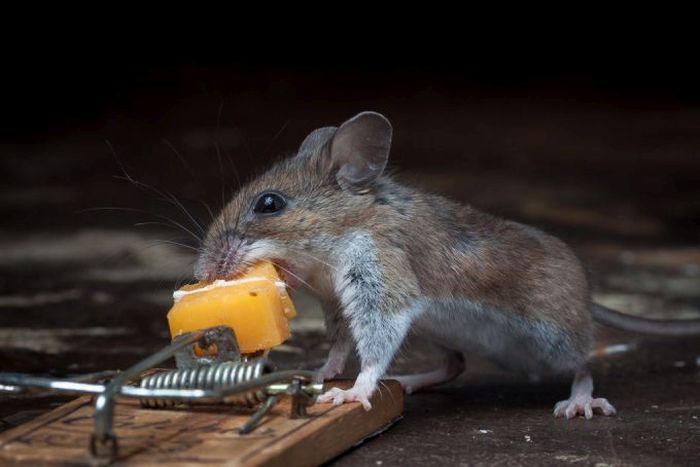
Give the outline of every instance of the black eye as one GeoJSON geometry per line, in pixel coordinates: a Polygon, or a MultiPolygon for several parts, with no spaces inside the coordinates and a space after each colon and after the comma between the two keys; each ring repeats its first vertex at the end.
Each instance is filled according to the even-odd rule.
{"type": "Polygon", "coordinates": [[[272,214],[281,211],[286,205],[286,201],[280,194],[272,192],[261,194],[254,206],[253,211],[260,214],[272,214]]]}

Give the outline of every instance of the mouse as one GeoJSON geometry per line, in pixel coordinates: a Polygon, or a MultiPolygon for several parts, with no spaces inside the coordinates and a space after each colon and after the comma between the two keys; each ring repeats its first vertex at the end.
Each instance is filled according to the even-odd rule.
{"type": "Polygon", "coordinates": [[[555,404],[554,416],[592,418],[595,411],[612,416],[617,410],[607,399],[593,396],[593,379],[586,362],[594,341],[594,320],[622,329],[662,335],[700,335],[700,320],[659,321],[633,317],[593,303],[587,275],[575,252],[561,240],[537,228],[491,215],[467,205],[398,182],[386,169],[393,136],[392,123],[380,113],[365,110],[339,125],[315,129],[302,142],[297,150],[242,186],[210,224],[195,264],[195,277],[202,282],[231,277],[262,260],[274,262],[291,288],[303,288],[320,299],[330,347],[326,362],[316,373],[318,382],[328,381],[343,372],[349,356],[355,351],[361,367],[351,389],[331,387],[317,399],[322,403],[359,402],[369,411],[371,397],[409,332],[438,344],[446,357],[429,372],[395,377],[407,393],[446,383],[465,371],[464,353],[477,353],[509,370],[526,375],[573,375],[570,397],[555,404]]]}

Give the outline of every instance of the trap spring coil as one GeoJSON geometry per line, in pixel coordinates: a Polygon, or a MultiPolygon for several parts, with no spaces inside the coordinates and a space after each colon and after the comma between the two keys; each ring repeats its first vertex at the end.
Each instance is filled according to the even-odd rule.
{"type": "MultiPolygon", "coordinates": [[[[273,371],[268,362],[263,359],[256,360],[233,362],[226,362],[189,368],[166,371],[144,377],[140,382],[140,387],[150,389],[199,389],[208,390],[232,386],[253,380],[273,371]]],[[[268,397],[264,390],[260,389],[228,397],[226,402],[236,405],[247,406],[253,406],[265,401],[268,397]]],[[[181,402],[165,399],[141,399],[141,405],[148,408],[162,408],[175,406],[181,402]]]]}

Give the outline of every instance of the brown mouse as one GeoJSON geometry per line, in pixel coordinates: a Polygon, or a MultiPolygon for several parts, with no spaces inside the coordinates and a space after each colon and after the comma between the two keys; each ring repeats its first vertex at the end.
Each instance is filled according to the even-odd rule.
{"type": "Polygon", "coordinates": [[[290,283],[306,287],[322,301],[331,349],[326,363],[318,372],[318,380],[328,380],[342,372],[349,354],[356,349],[362,368],[351,390],[332,388],[318,399],[322,402],[359,401],[369,410],[369,399],[409,330],[432,340],[444,348],[448,357],[441,367],[428,373],[397,377],[407,392],[449,381],[463,370],[462,353],[477,352],[507,368],[528,374],[567,373],[575,375],[570,398],[555,405],[554,415],[570,418],[580,414],[591,418],[595,408],[610,416],[616,409],[605,399],[592,397],[593,383],[585,362],[593,345],[593,318],[624,329],[665,334],[700,334],[700,321],[658,322],[631,317],[592,304],[586,275],[579,260],[565,243],[533,227],[495,217],[465,205],[397,183],[385,170],[392,140],[392,127],[384,115],[364,111],[339,126],[316,129],[306,137],[295,156],[283,160],[241,188],[211,225],[194,273],[200,281],[227,277],[262,259],[276,262],[290,283]]]}

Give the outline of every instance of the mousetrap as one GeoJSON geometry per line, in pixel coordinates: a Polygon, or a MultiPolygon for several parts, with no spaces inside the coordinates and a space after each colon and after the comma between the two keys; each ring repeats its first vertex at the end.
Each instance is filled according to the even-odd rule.
{"type": "MultiPolygon", "coordinates": [[[[370,436],[384,430],[402,416],[403,394],[399,384],[393,380],[382,384],[372,400],[373,408],[368,412],[358,403],[340,405],[314,404],[317,395],[323,392],[323,385],[313,382],[313,372],[304,370],[276,370],[267,357],[268,350],[289,336],[285,321],[296,314],[290,301],[276,283],[271,289],[269,277],[256,285],[257,277],[245,279],[244,289],[224,296],[217,291],[214,311],[203,309],[205,295],[195,296],[179,304],[177,299],[169,317],[173,339],[171,344],[122,372],[101,375],[97,381],[83,378],[61,380],[9,373],[0,373],[0,391],[18,394],[34,390],[83,395],[27,423],[0,434],[0,464],[19,463],[31,465],[102,465],[116,462],[129,465],[191,465],[204,464],[227,465],[316,465],[331,459],[370,436]],[[249,310],[271,318],[268,324],[246,329],[248,321],[263,318],[253,315],[239,326],[235,320],[241,317],[241,293],[249,310]],[[183,310],[197,310],[195,324],[183,323],[183,310]],[[177,369],[165,370],[156,367],[172,357],[177,369]],[[227,302],[237,304],[234,310],[221,314],[227,302]],[[237,338],[235,328],[241,329],[242,339],[237,338]],[[178,312],[177,320],[172,319],[173,310],[178,312]]],[[[351,387],[351,380],[332,383],[341,387],[351,387]]]]}
{"type": "MultiPolygon", "coordinates": [[[[204,464],[227,465],[316,465],[331,459],[370,436],[384,430],[401,417],[403,406],[403,394],[399,384],[388,380],[374,397],[372,410],[366,412],[358,402],[336,406],[325,404],[313,405],[313,400],[322,390],[322,385],[311,382],[311,372],[298,370],[273,371],[267,358],[212,361],[193,356],[195,344],[203,348],[217,342],[233,353],[231,328],[211,328],[188,335],[102,384],[0,373],[0,385],[4,391],[17,392],[35,389],[90,395],[65,404],[25,424],[0,434],[0,464],[21,463],[32,465],[91,465],[117,462],[129,465],[191,465],[204,464]],[[174,355],[180,368],[173,370],[159,370],[151,368],[174,355]]],[[[333,383],[341,387],[351,387],[352,380],[333,383]]]]}

